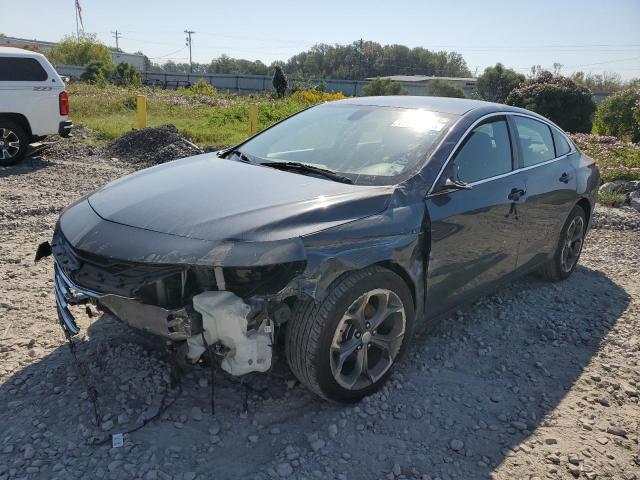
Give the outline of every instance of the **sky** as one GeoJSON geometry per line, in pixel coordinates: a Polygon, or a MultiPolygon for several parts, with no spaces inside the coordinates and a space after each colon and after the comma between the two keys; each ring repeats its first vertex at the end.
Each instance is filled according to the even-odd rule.
{"type": "MultiPolygon", "coordinates": [[[[412,47],[420,46],[433,50],[457,51],[463,55],[472,73],[481,73],[485,67],[500,62],[525,74],[533,64],[551,69],[554,62],[563,64],[562,73],[567,74],[577,70],[595,73],[616,72],[626,79],[640,76],[640,0],[485,0],[481,1],[443,0],[395,0],[382,2],[355,0],[328,0],[308,2],[301,0],[232,1],[204,0],[80,0],[85,32],[96,34],[101,41],[115,46],[111,31],[121,31],[120,48],[131,53],[140,50],[160,64],[169,58],[179,63],[188,61],[184,30],[193,30],[193,60],[205,64],[221,54],[269,63],[275,60],[283,60],[318,43],[349,43],[360,39],[376,41],[382,44],[402,44],[412,47]]],[[[75,0],[0,0],[0,33],[16,37],[55,41],[67,34],[75,33],[75,0]]]]}

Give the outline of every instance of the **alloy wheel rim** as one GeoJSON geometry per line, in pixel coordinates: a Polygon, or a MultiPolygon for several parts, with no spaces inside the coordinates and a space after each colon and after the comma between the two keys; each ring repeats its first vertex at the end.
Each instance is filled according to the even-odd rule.
{"type": "Polygon", "coordinates": [[[386,289],[375,289],[363,294],[350,305],[338,324],[331,344],[330,361],[332,373],[337,383],[344,388],[350,390],[360,390],[377,382],[391,367],[401,348],[406,328],[406,313],[402,302],[396,293],[386,289]]]}
{"type": "Polygon", "coordinates": [[[582,248],[584,233],[584,220],[579,216],[575,216],[567,230],[562,250],[561,265],[564,272],[568,272],[572,270],[577,262],[582,248]]]}
{"type": "Polygon", "coordinates": [[[6,160],[11,159],[17,155],[20,149],[20,141],[16,133],[11,130],[7,128],[0,128],[0,160],[6,160]]]}

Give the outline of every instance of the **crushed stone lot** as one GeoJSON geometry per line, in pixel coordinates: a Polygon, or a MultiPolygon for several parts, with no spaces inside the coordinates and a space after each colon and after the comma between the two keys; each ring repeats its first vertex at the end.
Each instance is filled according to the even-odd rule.
{"type": "Polygon", "coordinates": [[[636,211],[599,208],[576,273],[567,281],[551,285],[532,275],[477,302],[418,337],[384,389],[358,404],[344,406],[321,401],[297,383],[282,358],[271,374],[250,376],[244,384],[218,370],[215,379],[215,416],[210,411],[210,371],[196,366],[185,370],[178,387],[172,386],[171,369],[164,352],[153,339],[137,333],[109,316],[81,317],[83,329],[76,353],[97,392],[102,424],[95,426],[93,406],[77,373],[56,316],[50,259],[33,264],[36,245],[50,238],[60,210],[70,202],[113,179],[134,171],[137,163],[103,156],[97,147],[60,145],[16,166],[0,169],[0,411],[0,479],[276,479],[571,479],[640,479],[640,222],[636,211]],[[129,430],[157,413],[159,417],[124,438],[124,446],[112,449],[108,434],[129,430]]]}

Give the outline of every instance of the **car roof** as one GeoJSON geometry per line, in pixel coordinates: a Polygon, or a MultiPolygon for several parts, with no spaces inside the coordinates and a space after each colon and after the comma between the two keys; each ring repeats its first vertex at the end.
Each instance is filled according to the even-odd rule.
{"type": "Polygon", "coordinates": [[[399,95],[397,96],[381,96],[359,97],[336,101],[335,103],[369,106],[389,107],[426,110],[457,115],[462,115],[472,110],[483,108],[490,110],[492,106],[495,111],[515,111],[519,109],[500,104],[478,100],[428,96],[411,96],[399,95]]]}
{"type": "Polygon", "coordinates": [[[0,55],[4,56],[36,57],[43,56],[40,53],[29,50],[19,48],[15,47],[0,47],[0,55]]]}

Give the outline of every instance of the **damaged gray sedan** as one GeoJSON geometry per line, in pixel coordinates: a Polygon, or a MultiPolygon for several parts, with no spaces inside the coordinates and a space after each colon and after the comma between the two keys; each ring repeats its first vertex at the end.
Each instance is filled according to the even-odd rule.
{"type": "Polygon", "coordinates": [[[304,385],[322,397],[340,401],[356,401],[380,388],[408,346],[414,329],[529,271],[538,270],[554,281],[567,278],[575,269],[593,209],[599,177],[594,161],[582,154],[555,124],[529,111],[486,102],[428,97],[369,97],[321,104],[296,114],[231,149],[176,161],[140,171],[111,183],[63,210],[50,245],[42,244],[37,257],[53,253],[58,316],[69,338],[80,331],[68,306],[90,302],[132,326],[175,341],[188,360],[197,363],[210,347],[217,350],[222,368],[234,376],[269,370],[280,333],[291,370],[304,385]]]}

